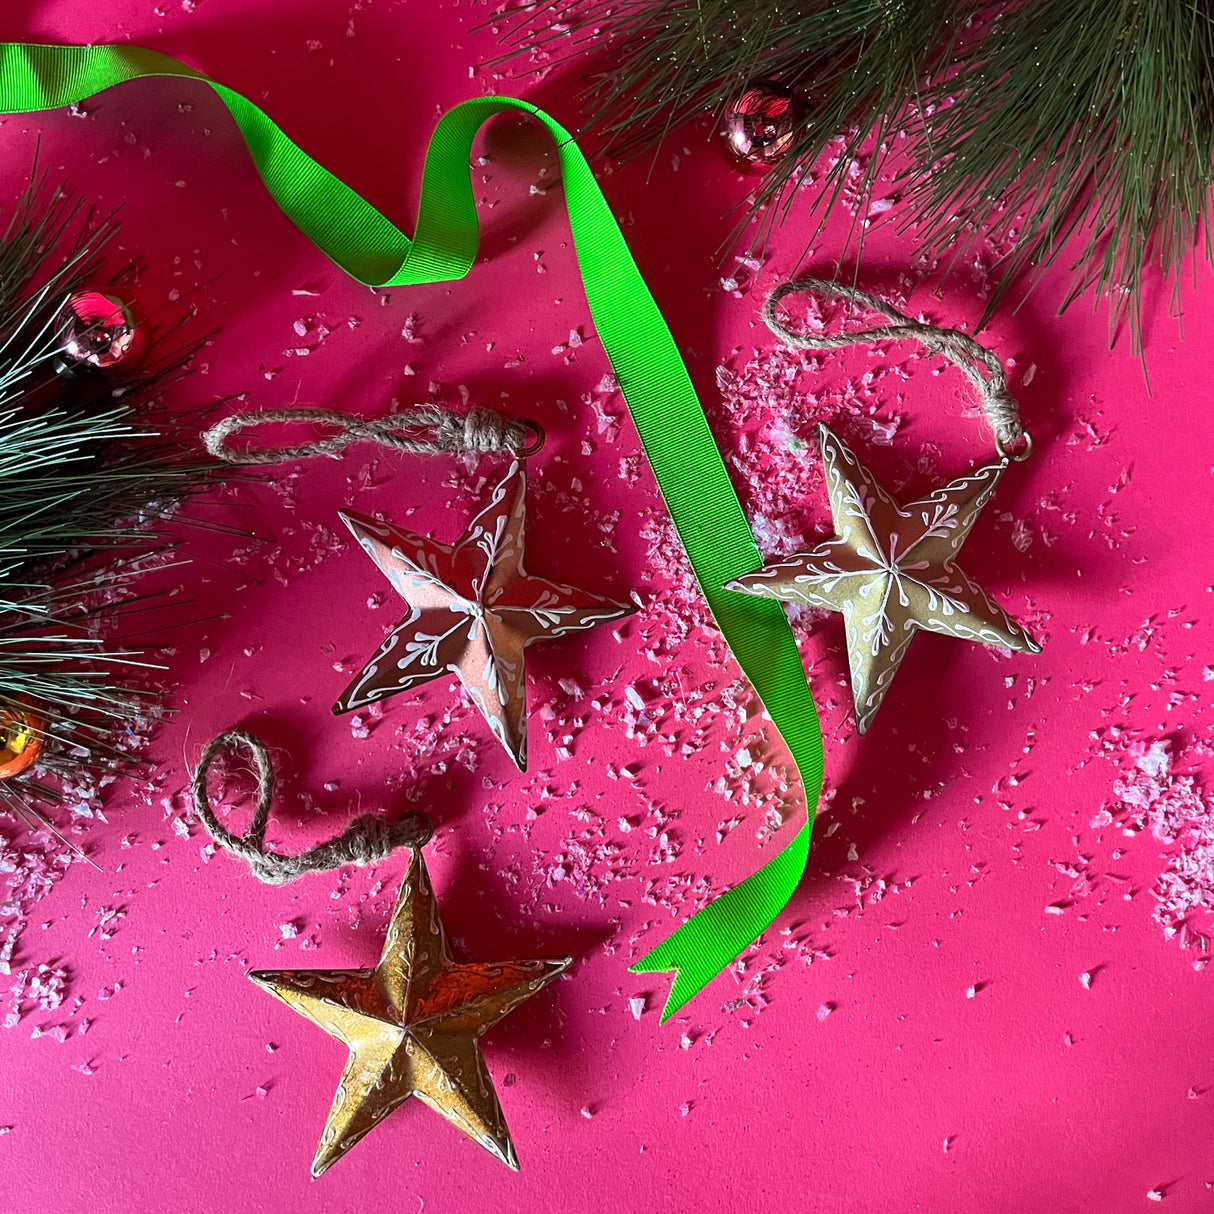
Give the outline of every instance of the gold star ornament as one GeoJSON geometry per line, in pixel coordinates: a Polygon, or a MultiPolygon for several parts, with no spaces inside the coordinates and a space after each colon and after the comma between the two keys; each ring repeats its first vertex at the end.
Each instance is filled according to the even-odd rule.
{"type": "Polygon", "coordinates": [[[319,1176],[400,1104],[415,1096],[512,1169],[519,1168],[514,1148],[479,1045],[483,1033],[569,968],[572,958],[479,963],[453,962],[433,891],[419,848],[413,849],[378,966],[371,970],[252,971],[249,978],[346,1045],[350,1052],[311,1166],[312,1175],[319,1176]]]}
{"type": "Polygon", "coordinates": [[[1040,653],[1040,645],[955,564],[957,554],[1006,469],[1007,459],[988,464],[905,506],[900,505],[825,425],[819,426],[819,440],[836,536],[811,551],[776,561],[726,584],[732,591],[841,612],[844,618],[857,729],[862,735],[870,725],[915,634],[920,629],[1028,653],[1040,653]]]}
{"type": "Polygon", "coordinates": [[[452,547],[357,514],[342,512],[342,520],[410,609],[332,708],[334,713],[350,711],[449,673],[455,673],[520,770],[525,770],[527,716],[524,651],[531,643],[559,638],[630,614],[634,608],[588,592],[528,574],[523,567],[526,476],[521,462],[514,464],[464,536],[452,547]]]}

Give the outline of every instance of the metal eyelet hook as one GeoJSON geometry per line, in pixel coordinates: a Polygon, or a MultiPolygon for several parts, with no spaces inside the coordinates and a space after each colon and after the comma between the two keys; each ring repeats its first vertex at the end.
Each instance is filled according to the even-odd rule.
{"type": "Polygon", "coordinates": [[[995,445],[998,455],[1003,459],[1015,462],[1022,462],[1028,459],[1033,450],[1033,441],[1030,432],[1026,430],[1022,430],[1023,449],[1018,451],[1012,451],[1005,447],[1001,440],[996,438],[995,445]]]}
{"type": "Polygon", "coordinates": [[[529,419],[525,419],[521,422],[524,428],[531,432],[532,436],[531,441],[524,446],[516,449],[515,454],[521,458],[526,458],[537,454],[544,446],[546,435],[543,427],[536,421],[529,419]]]}

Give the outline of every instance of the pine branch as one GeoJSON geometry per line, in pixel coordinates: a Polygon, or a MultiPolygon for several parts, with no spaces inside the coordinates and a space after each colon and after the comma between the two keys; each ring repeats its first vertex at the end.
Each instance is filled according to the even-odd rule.
{"type": "Polygon", "coordinates": [[[32,709],[46,721],[38,763],[21,776],[0,781],[0,807],[52,829],[39,807],[130,763],[130,753],[110,739],[157,709],[157,694],[147,686],[147,673],[159,669],[136,649],[110,647],[105,639],[125,613],[148,609],[137,585],[151,567],[164,567],[169,547],[159,525],[185,497],[213,482],[214,466],[193,461],[169,416],[156,407],[161,395],[185,373],[196,345],[157,345],[167,352],[123,382],[85,374],[66,377],[56,374],[53,364],[62,344],[60,312],[70,293],[97,279],[103,250],[116,231],[114,216],[100,219],[64,190],[49,191],[36,171],[0,237],[0,713],[32,709]]]}
{"type": "Polygon", "coordinates": [[[1065,248],[1077,249],[1069,300],[1088,290],[1111,298],[1110,329],[1128,321],[1134,346],[1140,350],[1144,270],[1153,265],[1173,276],[1173,306],[1179,308],[1177,266],[1190,252],[1207,209],[1214,161],[1214,0],[1017,0],[999,5],[959,0],[539,0],[509,27],[507,57],[519,57],[554,35],[607,56],[587,85],[588,127],[601,133],[609,154],[626,157],[656,146],[670,130],[707,113],[720,114],[755,78],[775,79],[809,97],[813,111],[786,158],[749,198],[750,241],[763,241],[794,205],[795,187],[837,137],[844,141],[809,209],[819,225],[805,244],[817,238],[863,148],[875,147],[860,183],[861,213],[892,147],[910,162],[902,176],[905,223],[926,253],[952,264],[984,236],[1007,248],[992,308],[1015,282],[1056,261],[1065,248]]]}

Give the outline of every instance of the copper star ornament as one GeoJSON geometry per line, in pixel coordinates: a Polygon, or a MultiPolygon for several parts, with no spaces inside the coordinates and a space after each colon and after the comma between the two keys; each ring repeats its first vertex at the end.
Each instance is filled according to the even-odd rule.
{"type": "Polygon", "coordinates": [[[453,962],[433,891],[420,851],[414,848],[377,966],[372,970],[252,971],[248,978],[349,1047],[349,1054],[310,1169],[318,1177],[399,1105],[414,1095],[515,1171],[518,1159],[479,1045],[483,1033],[569,968],[572,958],[510,961],[495,964],[453,962]]]}
{"type": "Polygon", "coordinates": [[[1040,645],[955,564],[957,554],[1006,469],[1007,459],[986,465],[905,506],[900,505],[825,425],[819,426],[819,439],[836,536],[808,552],[782,559],[726,584],[733,591],[841,612],[844,616],[857,731],[866,732],[916,632],[921,629],[1028,653],[1040,653],[1040,645]]]}
{"type": "Polygon", "coordinates": [[[456,674],[520,770],[526,770],[527,718],[524,649],[532,643],[557,638],[629,615],[634,608],[597,595],[529,574],[523,568],[526,475],[522,463],[515,463],[494,489],[489,502],[454,547],[354,513],[341,512],[342,521],[411,609],[333,706],[333,713],[348,712],[451,672],[456,674]]]}

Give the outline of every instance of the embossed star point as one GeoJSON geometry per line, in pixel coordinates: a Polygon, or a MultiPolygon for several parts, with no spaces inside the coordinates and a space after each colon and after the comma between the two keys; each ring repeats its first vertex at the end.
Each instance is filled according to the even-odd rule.
{"type": "Polygon", "coordinates": [[[533,643],[558,638],[627,616],[633,607],[525,572],[523,567],[526,476],[518,462],[494,488],[491,499],[454,547],[354,513],[342,512],[342,520],[411,610],[333,705],[333,713],[350,711],[453,672],[521,771],[526,769],[527,718],[524,649],[533,643]]]}
{"type": "Polygon", "coordinates": [[[867,731],[916,632],[920,629],[1024,652],[1039,653],[1040,645],[955,564],[957,554],[1006,469],[1005,459],[982,467],[904,506],[897,502],[833,432],[821,424],[819,438],[836,536],[810,551],[776,561],[726,584],[729,590],[840,612],[844,618],[857,731],[867,731]]]}
{"type": "Polygon", "coordinates": [[[399,1105],[414,1095],[509,1167],[518,1170],[517,1156],[479,1045],[482,1034],[570,967],[571,957],[494,963],[457,963],[452,959],[433,890],[419,850],[413,849],[378,966],[369,970],[251,971],[248,978],[349,1047],[348,1057],[311,1166],[313,1176],[319,1176],[399,1105]]]}

